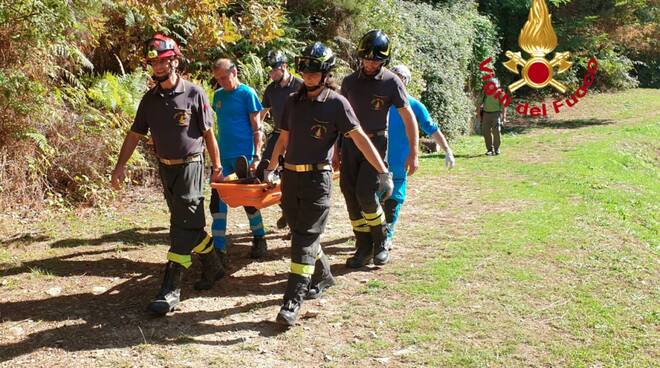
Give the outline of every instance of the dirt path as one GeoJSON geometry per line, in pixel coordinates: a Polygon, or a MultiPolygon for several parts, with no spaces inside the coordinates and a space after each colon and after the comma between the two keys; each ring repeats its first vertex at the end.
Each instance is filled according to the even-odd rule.
{"type": "MultiPolygon", "coordinates": [[[[166,318],[152,318],[144,307],[159,289],[163,261],[167,250],[167,213],[161,195],[153,191],[125,194],[117,208],[53,216],[19,232],[1,228],[0,252],[0,367],[139,366],[196,367],[215,366],[224,367],[408,366],[407,356],[415,353],[414,348],[397,340],[383,325],[385,321],[399,318],[411,310],[435,305],[433,300],[411,300],[397,291],[395,285],[406,282],[401,275],[436,257],[442,257],[447,243],[468,237],[480,227],[474,222],[478,216],[494,211],[513,211],[525,207],[527,203],[485,204],[474,199],[489,190],[458,170],[448,174],[440,170],[440,158],[426,162],[426,172],[413,177],[410,184],[409,200],[404,209],[391,264],[383,268],[369,267],[355,271],[344,267],[345,260],[353,251],[353,241],[341,194],[336,186],[330,220],[322,243],[340,283],[321,299],[305,303],[300,324],[286,331],[274,323],[286,282],[289,250],[284,231],[270,231],[267,237],[270,252],[263,262],[255,262],[248,258],[250,239],[242,210],[231,209],[229,219],[231,272],[212,291],[197,293],[191,288],[200,271],[197,261],[186,276],[181,309],[166,318]],[[382,347],[382,354],[363,356],[359,348],[363,343],[382,347]]],[[[570,142],[538,151],[531,159],[543,159],[570,142]]],[[[265,223],[272,229],[278,214],[274,207],[264,211],[265,223]]],[[[474,156],[457,160],[481,160],[486,158],[474,156]]],[[[557,135],[566,129],[555,129],[557,135]]]]}
{"type": "MultiPolygon", "coordinates": [[[[371,266],[355,271],[345,268],[344,261],[352,252],[354,244],[341,195],[336,187],[331,215],[322,243],[340,283],[322,299],[305,303],[300,325],[286,331],[273,322],[280,305],[288,270],[288,243],[284,239],[285,231],[271,231],[267,236],[269,255],[263,262],[255,262],[248,258],[250,239],[241,209],[229,211],[231,274],[210,292],[194,292],[191,285],[198,276],[198,263],[186,277],[181,310],[166,318],[153,318],[143,309],[159,288],[163,258],[167,249],[166,212],[159,194],[146,192],[123,200],[125,206],[101,215],[95,213],[81,214],[64,222],[43,224],[48,230],[4,240],[10,259],[4,266],[0,299],[0,355],[8,366],[203,366],[236,363],[257,367],[339,365],[362,365],[363,357],[351,355],[351,345],[376,338],[374,324],[391,317],[400,296],[394,291],[370,295],[369,290],[397,282],[397,272],[424,262],[442,250],[442,244],[432,249],[425,243],[416,243],[406,229],[442,217],[446,225],[468,223],[479,211],[473,199],[475,190],[466,190],[462,177],[446,175],[431,180],[421,177],[412,179],[409,203],[404,208],[402,219],[416,223],[402,222],[392,264],[381,269],[371,266]],[[418,203],[414,199],[423,188],[423,192],[442,192],[453,199],[454,208],[429,211],[431,204],[418,203]],[[112,227],[120,231],[108,232],[112,227]]],[[[389,349],[380,357],[370,357],[367,364],[394,363],[393,357],[405,358],[406,351],[389,349]]],[[[266,223],[273,227],[278,212],[270,207],[264,213],[266,223]]],[[[454,233],[436,234],[447,239],[462,233],[459,226],[454,233]]]]}

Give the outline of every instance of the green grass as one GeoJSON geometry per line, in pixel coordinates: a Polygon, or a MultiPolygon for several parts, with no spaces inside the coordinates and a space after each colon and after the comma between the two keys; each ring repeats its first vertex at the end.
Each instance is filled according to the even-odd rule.
{"type": "MultiPolygon", "coordinates": [[[[660,120],[656,112],[660,93],[653,90],[636,90],[619,94],[592,96],[586,109],[592,118],[613,120],[613,124],[591,125],[575,129],[559,130],[539,126],[522,134],[504,135],[501,157],[479,157],[483,152],[481,137],[468,137],[454,144],[454,151],[473,158],[458,159],[452,178],[478,193],[477,205],[468,206],[465,210],[482,210],[480,216],[459,228],[463,234],[442,238],[443,226],[439,223],[437,232],[430,232],[424,224],[410,226],[408,236],[424,244],[443,244],[441,255],[417,268],[399,270],[403,282],[395,288],[417,300],[426,300],[430,306],[410,311],[404,319],[390,322],[400,345],[420,345],[422,352],[411,357],[414,363],[436,366],[497,366],[550,365],[582,367],[597,366],[653,366],[657,355],[659,301],[658,276],[660,177],[658,153],[660,149],[660,120]],[[618,109],[598,107],[615,105],[618,109]]],[[[436,211],[438,201],[451,203],[452,199],[432,191],[424,191],[419,194],[427,211],[436,211]]],[[[436,157],[422,159],[421,180],[436,176],[441,169],[436,157]]],[[[571,123],[570,116],[562,116],[565,121],[556,124],[571,123]]]]}
{"type": "Polygon", "coordinates": [[[11,253],[8,250],[0,248],[0,264],[7,264],[12,263],[12,257],[11,253]]]}
{"type": "Polygon", "coordinates": [[[384,282],[380,280],[374,279],[370,279],[372,280],[367,281],[365,290],[364,292],[368,294],[377,294],[383,290],[387,288],[387,284],[384,282]]]}
{"type": "Polygon", "coordinates": [[[33,267],[29,268],[31,276],[37,278],[44,278],[49,279],[53,278],[53,274],[49,271],[38,267],[33,267]]]}

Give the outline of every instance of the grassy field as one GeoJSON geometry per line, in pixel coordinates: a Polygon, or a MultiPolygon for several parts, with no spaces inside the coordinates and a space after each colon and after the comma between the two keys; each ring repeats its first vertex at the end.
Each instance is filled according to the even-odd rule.
{"type": "MultiPolygon", "coordinates": [[[[153,191],[123,194],[116,207],[49,214],[39,221],[5,222],[0,231],[0,366],[135,366],[370,367],[655,367],[660,359],[660,237],[658,233],[660,195],[660,90],[633,90],[621,93],[590,96],[557,120],[521,123],[507,128],[500,157],[486,157],[481,137],[472,136],[453,143],[458,167],[447,173],[439,156],[423,157],[421,171],[412,177],[397,234],[392,263],[384,268],[368,267],[354,272],[343,265],[353,246],[343,199],[336,187],[330,223],[322,241],[340,281],[322,300],[305,303],[301,323],[286,331],[272,323],[279,307],[288,268],[288,248],[281,231],[268,235],[270,254],[266,261],[253,263],[245,256],[248,250],[247,223],[239,209],[230,213],[232,274],[209,293],[194,293],[190,286],[198,274],[187,276],[182,309],[165,319],[150,318],[143,309],[160,284],[160,273],[167,246],[167,214],[161,196],[153,191]]],[[[268,224],[275,224],[276,209],[263,211],[268,224]]]]}

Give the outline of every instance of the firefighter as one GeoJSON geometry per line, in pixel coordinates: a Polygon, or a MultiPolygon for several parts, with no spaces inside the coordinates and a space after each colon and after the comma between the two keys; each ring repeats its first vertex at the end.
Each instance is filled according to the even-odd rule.
{"type": "Polygon", "coordinates": [[[170,243],[162,286],[156,297],[148,306],[148,310],[159,315],[164,315],[177,307],[180,301],[180,291],[183,272],[192,265],[191,252],[199,254],[203,267],[202,278],[193,286],[199,290],[211,288],[216,280],[223,276],[224,272],[215,253],[211,238],[205,230],[204,199],[203,189],[204,181],[204,143],[208,150],[212,165],[212,181],[220,181],[222,177],[218,149],[213,133],[213,113],[203,88],[184,80],[176,71],[182,55],[175,41],[158,33],[147,42],[146,60],[153,70],[153,80],[157,83],[142,98],[134,121],[122,145],[117,163],[112,173],[111,184],[117,190],[125,178],[125,166],[142,137],[151,131],[159,164],[159,170],[165,197],[170,213],[170,243]]]}
{"type": "MultiPolygon", "coordinates": [[[[240,82],[235,63],[228,59],[218,59],[213,65],[213,74],[221,87],[215,91],[213,99],[213,108],[217,114],[218,134],[217,141],[219,146],[224,177],[234,173],[240,178],[249,176],[249,171],[255,171],[259,163],[263,134],[260,118],[262,107],[254,89],[240,82]]],[[[211,197],[210,210],[213,218],[212,227],[212,233],[214,245],[223,262],[227,262],[226,248],[227,206],[214,190],[211,197]]],[[[253,207],[244,207],[253,237],[250,258],[264,258],[267,251],[267,244],[265,238],[265,229],[260,211],[253,207]]]]}
{"type": "MultiPolygon", "coordinates": [[[[271,115],[274,123],[272,132],[267,141],[266,147],[263,153],[263,157],[267,159],[271,157],[275,144],[278,139],[284,105],[289,95],[298,91],[302,85],[302,80],[289,72],[288,67],[288,58],[280,51],[271,50],[267,55],[266,62],[270,68],[269,75],[271,82],[266,88],[262,100],[263,109],[261,113],[261,121],[263,121],[268,113],[271,115]]],[[[283,214],[277,222],[277,228],[281,229],[286,227],[286,220],[283,214]]]]}
{"type": "MultiPolygon", "coordinates": [[[[404,86],[400,79],[385,67],[389,62],[392,50],[388,36],[380,30],[372,30],[365,34],[359,42],[358,51],[360,66],[358,70],[344,78],[340,93],[347,98],[354,110],[362,128],[378,151],[381,158],[385,159],[387,148],[388,109],[394,105],[404,121],[410,149],[404,167],[407,175],[412,175],[418,167],[418,130],[416,120],[408,102],[404,86]]],[[[387,223],[376,192],[378,185],[378,173],[365,159],[352,140],[343,140],[341,147],[341,159],[340,186],[346,201],[348,212],[356,239],[356,253],[346,261],[349,268],[359,268],[372,261],[377,265],[384,265],[391,259],[387,245],[387,223]]]]}
{"type": "MultiPolygon", "coordinates": [[[[407,176],[405,170],[405,161],[409,151],[404,124],[398,111],[392,106],[389,111],[388,146],[388,152],[387,161],[389,170],[393,173],[394,189],[391,197],[383,202],[383,207],[387,224],[387,235],[388,249],[391,249],[395,225],[398,219],[400,209],[406,198],[407,176]]],[[[408,95],[408,101],[414,113],[420,128],[426,135],[431,136],[434,140],[445,152],[445,166],[450,169],[456,164],[453,153],[449,146],[445,137],[431,117],[426,107],[416,99],[408,95]]],[[[404,65],[397,65],[390,70],[407,86],[412,78],[409,68],[404,65]]]]}
{"type": "Polygon", "coordinates": [[[340,135],[346,135],[374,169],[377,180],[377,190],[386,197],[390,195],[393,184],[389,173],[381,157],[363,131],[348,101],[336,92],[331,72],[335,62],[335,57],[330,49],[319,41],[306,48],[296,60],[296,70],[303,75],[304,84],[300,91],[287,99],[280,127],[281,131],[265,176],[270,179],[280,156],[285,153],[282,174],[282,207],[292,233],[291,244],[291,267],[282,306],[277,316],[277,322],[289,326],[295,324],[304,298],[318,298],[325,288],[334,285],[335,281],[331,273],[329,262],[320,245],[320,237],[324,230],[329,211],[332,182],[332,165],[333,146],[340,135]]]}

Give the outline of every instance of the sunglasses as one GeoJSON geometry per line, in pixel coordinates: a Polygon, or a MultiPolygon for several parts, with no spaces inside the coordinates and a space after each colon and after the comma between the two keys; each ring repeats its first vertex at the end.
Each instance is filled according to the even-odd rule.
{"type": "Polygon", "coordinates": [[[296,70],[300,73],[301,72],[321,72],[323,69],[325,63],[319,60],[303,57],[295,57],[296,70]]]}

